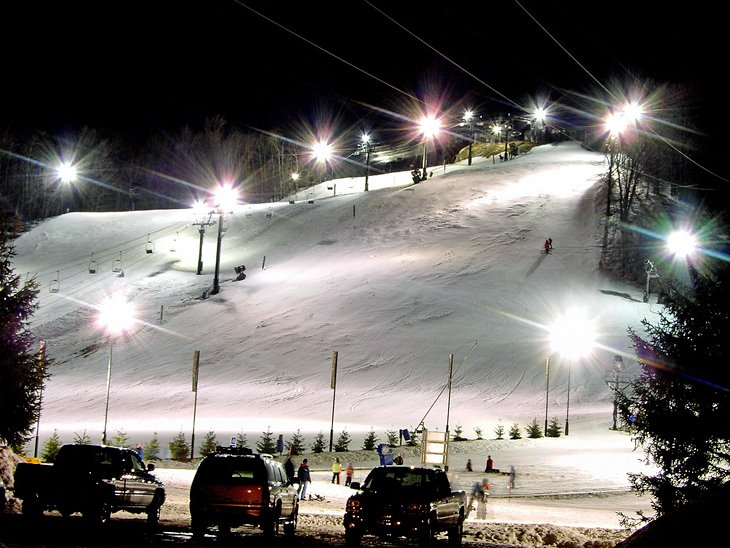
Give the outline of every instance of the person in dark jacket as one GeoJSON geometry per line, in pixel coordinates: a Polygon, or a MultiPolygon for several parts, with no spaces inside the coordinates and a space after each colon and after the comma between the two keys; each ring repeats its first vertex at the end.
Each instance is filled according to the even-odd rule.
{"type": "Polygon", "coordinates": [[[300,484],[299,489],[299,496],[300,500],[306,500],[306,493],[308,485],[311,481],[311,477],[310,472],[308,465],[308,459],[304,458],[298,469],[297,475],[300,484]]]}
{"type": "Polygon", "coordinates": [[[284,466],[289,483],[292,483],[293,480],[295,475],[294,466],[294,464],[291,458],[291,456],[289,456],[286,461],[284,466]]]}

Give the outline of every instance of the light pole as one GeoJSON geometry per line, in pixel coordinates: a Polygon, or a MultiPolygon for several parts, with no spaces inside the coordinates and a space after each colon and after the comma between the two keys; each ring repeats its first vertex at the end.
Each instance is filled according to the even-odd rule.
{"type": "MultiPolygon", "coordinates": [[[[42,378],[39,393],[38,415],[37,419],[35,440],[34,457],[38,458],[39,438],[39,433],[41,414],[44,382],[42,378]]],[[[46,370],[46,360],[45,356],[46,352],[46,341],[39,341],[39,351],[37,355],[37,360],[42,376],[45,376],[46,370]]]]}
{"type": "Polygon", "coordinates": [[[197,269],[197,275],[201,275],[203,268],[202,253],[204,236],[206,227],[214,224],[211,220],[213,211],[206,207],[204,203],[198,201],[193,207],[196,221],[192,224],[195,226],[199,226],[199,251],[197,269]]]}
{"type": "Polygon", "coordinates": [[[218,294],[220,290],[219,280],[220,260],[222,241],[225,231],[223,228],[224,215],[226,211],[231,212],[232,208],[236,203],[237,199],[236,190],[229,184],[219,186],[215,194],[215,211],[218,215],[218,224],[215,267],[213,287],[211,294],[218,294]]]}
{"type": "MultiPolygon", "coordinates": [[[[69,162],[63,162],[54,169],[61,184],[65,187],[69,187],[78,179],[78,171],[76,167],[69,162]]],[[[62,213],[67,213],[70,209],[70,204],[68,205],[62,203],[62,213]]],[[[61,195],[65,197],[66,193],[65,188],[61,195]]]]}
{"type": "Polygon", "coordinates": [[[107,431],[111,375],[112,368],[113,346],[115,336],[123,332],[128,331],[134,321],[134,312],[132,306],[124,298],[120,293],[115,293],[102,304],[99,308],[99,314],[97,322],[100,327],[105,328],[109,337],[109,355],[107,371],[106,390],[104,424],[102,436],[102,444],[105,445],[107,441],[107,431]]]}
{"type": "Polygon", "coordinates": [[[545,121],[547,114],[546,109],[542,107],[536,107],[533,113],[537,130],[536,135],[536,143],[540,144],[541,140],[541,136],[545,134],[545,121]]]}
{"type": "Polygon", "coordinates": [[[440,121],[431,115],[430,116],[426,116],[419,122],[420,130],[423,136],[423,147],[422,170],[421,180],[427,180],[427,145],[429,138],[433,138],[440,132],[440,121]]]}
{"type": "MultiPolygon", "coordinates": [[[[573,308],[557,319],[550,329],[551,352],[558,352],[568,360],[567,400],[566,407],[565,435],[569,436],[569,420],[572,362],[588,355],[594,347],[595,333],[592,321],[583,310],[573,308]]],[[[546,369],[546,376],[549,376],[549,360],[546,369]]],[[[547,412],[547,401],[546,403],[546,414],[547,412]]]]}
{"type": "Polygon", "coordinates": [[[472,164],[472,146],[474,139],[474,112],[469,109],[464,112],[463,120],[469,127],[469,134],[468,157],[468,165],[471,166],[472,164]]]}
{"type": "Polygon", "coordinates": [[[546,357],[546,367],[545,371],[546,379],[546,386],[545,409],[545,415],[544,432],[546,436],[548,427],[548,419],[549,397],[549,386],[550,378],[549,374],[550,368],[550,353],[546,357]]]}
{"type": "Polygon", "coordinates": [[[369,168],[371,148],[371,138],[367,133],[363,133],[361,137],[361,147],[364,149],[366,158],[365,159],[365,178],[364,191],[369,191],[369,186],[368,182],[369,176],[369,168]]]}

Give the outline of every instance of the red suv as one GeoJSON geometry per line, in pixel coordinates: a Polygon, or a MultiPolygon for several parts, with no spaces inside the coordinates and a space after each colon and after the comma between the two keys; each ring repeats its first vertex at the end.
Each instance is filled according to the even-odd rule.
{"type": "Polygon", "coordinates": [[[255,454],[248,448],[223,448],[203,459],[196,472],[190,489],[190,508],[193,537],[202,538],[210,526],[217,526],[219,535],[229,533],[231,528],[246,525],[260,527],[266,535],[275,535],[281,526],[286,536],[293,536],[296,528],[299,502],[297,488],[288,481],[283,465],[269,455],[255,454]]]}

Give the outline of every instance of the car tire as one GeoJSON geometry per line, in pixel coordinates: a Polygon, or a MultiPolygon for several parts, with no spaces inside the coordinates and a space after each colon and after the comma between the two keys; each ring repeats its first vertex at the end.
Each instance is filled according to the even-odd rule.
{"type": "Polygon", "coordinates": [[[463,520],[461,516],[460,516],[458,525],[454,527],[448,529],[448,546],[459,547],[462,545],[463,527],[463,520]]]}
{"type": "Polygon", "coordinates": [[[147,525],[150,527],[157,527],[159,524],[161,512],[161,506],[155,501],[148,507],[147,514],[147,525]]]}
{"type": "Polygon", "coordinates": [[[207,527],[205,523],[201,519],[197,518],[192,518],[191,523],[191,527],[193,539],[199,541],[203,539],[207,531],[207,527]]]}
{"type": "Polygon", "coordinates": [[[92,526],[103,526],[107,524],[111,517],[111,506],[109,502],[103,499],[91,506],[86,512],[85,516],[92,526]]]}
{"type": "Polygon", "coordinates": [[[359,530],[353,529],[347,529],[345,532],[345,546],[349,548],[359,548],[361,543],[362,535],[359,530]]]}
{"type": "Polygon", "coordinates": [[[23,499],[22,506],[22,513],[24,517],[34,520],[40,518],[43,513],[41,505],[38,497],[36,495],[23,499]]]}

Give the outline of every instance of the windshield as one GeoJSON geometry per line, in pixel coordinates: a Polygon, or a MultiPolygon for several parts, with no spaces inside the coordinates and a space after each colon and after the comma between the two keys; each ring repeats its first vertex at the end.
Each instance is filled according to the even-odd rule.
{"type": "Polygon", "coordinates": [[[427,490],[432,489],[434,480],[432,475],[425,470],[412,469],[406,468],[390,468],[386,469],[376,469],[370,473],[363,486],[363,490],[380,491],[387,491],[389,492],[407,490],[427,490]]]}

